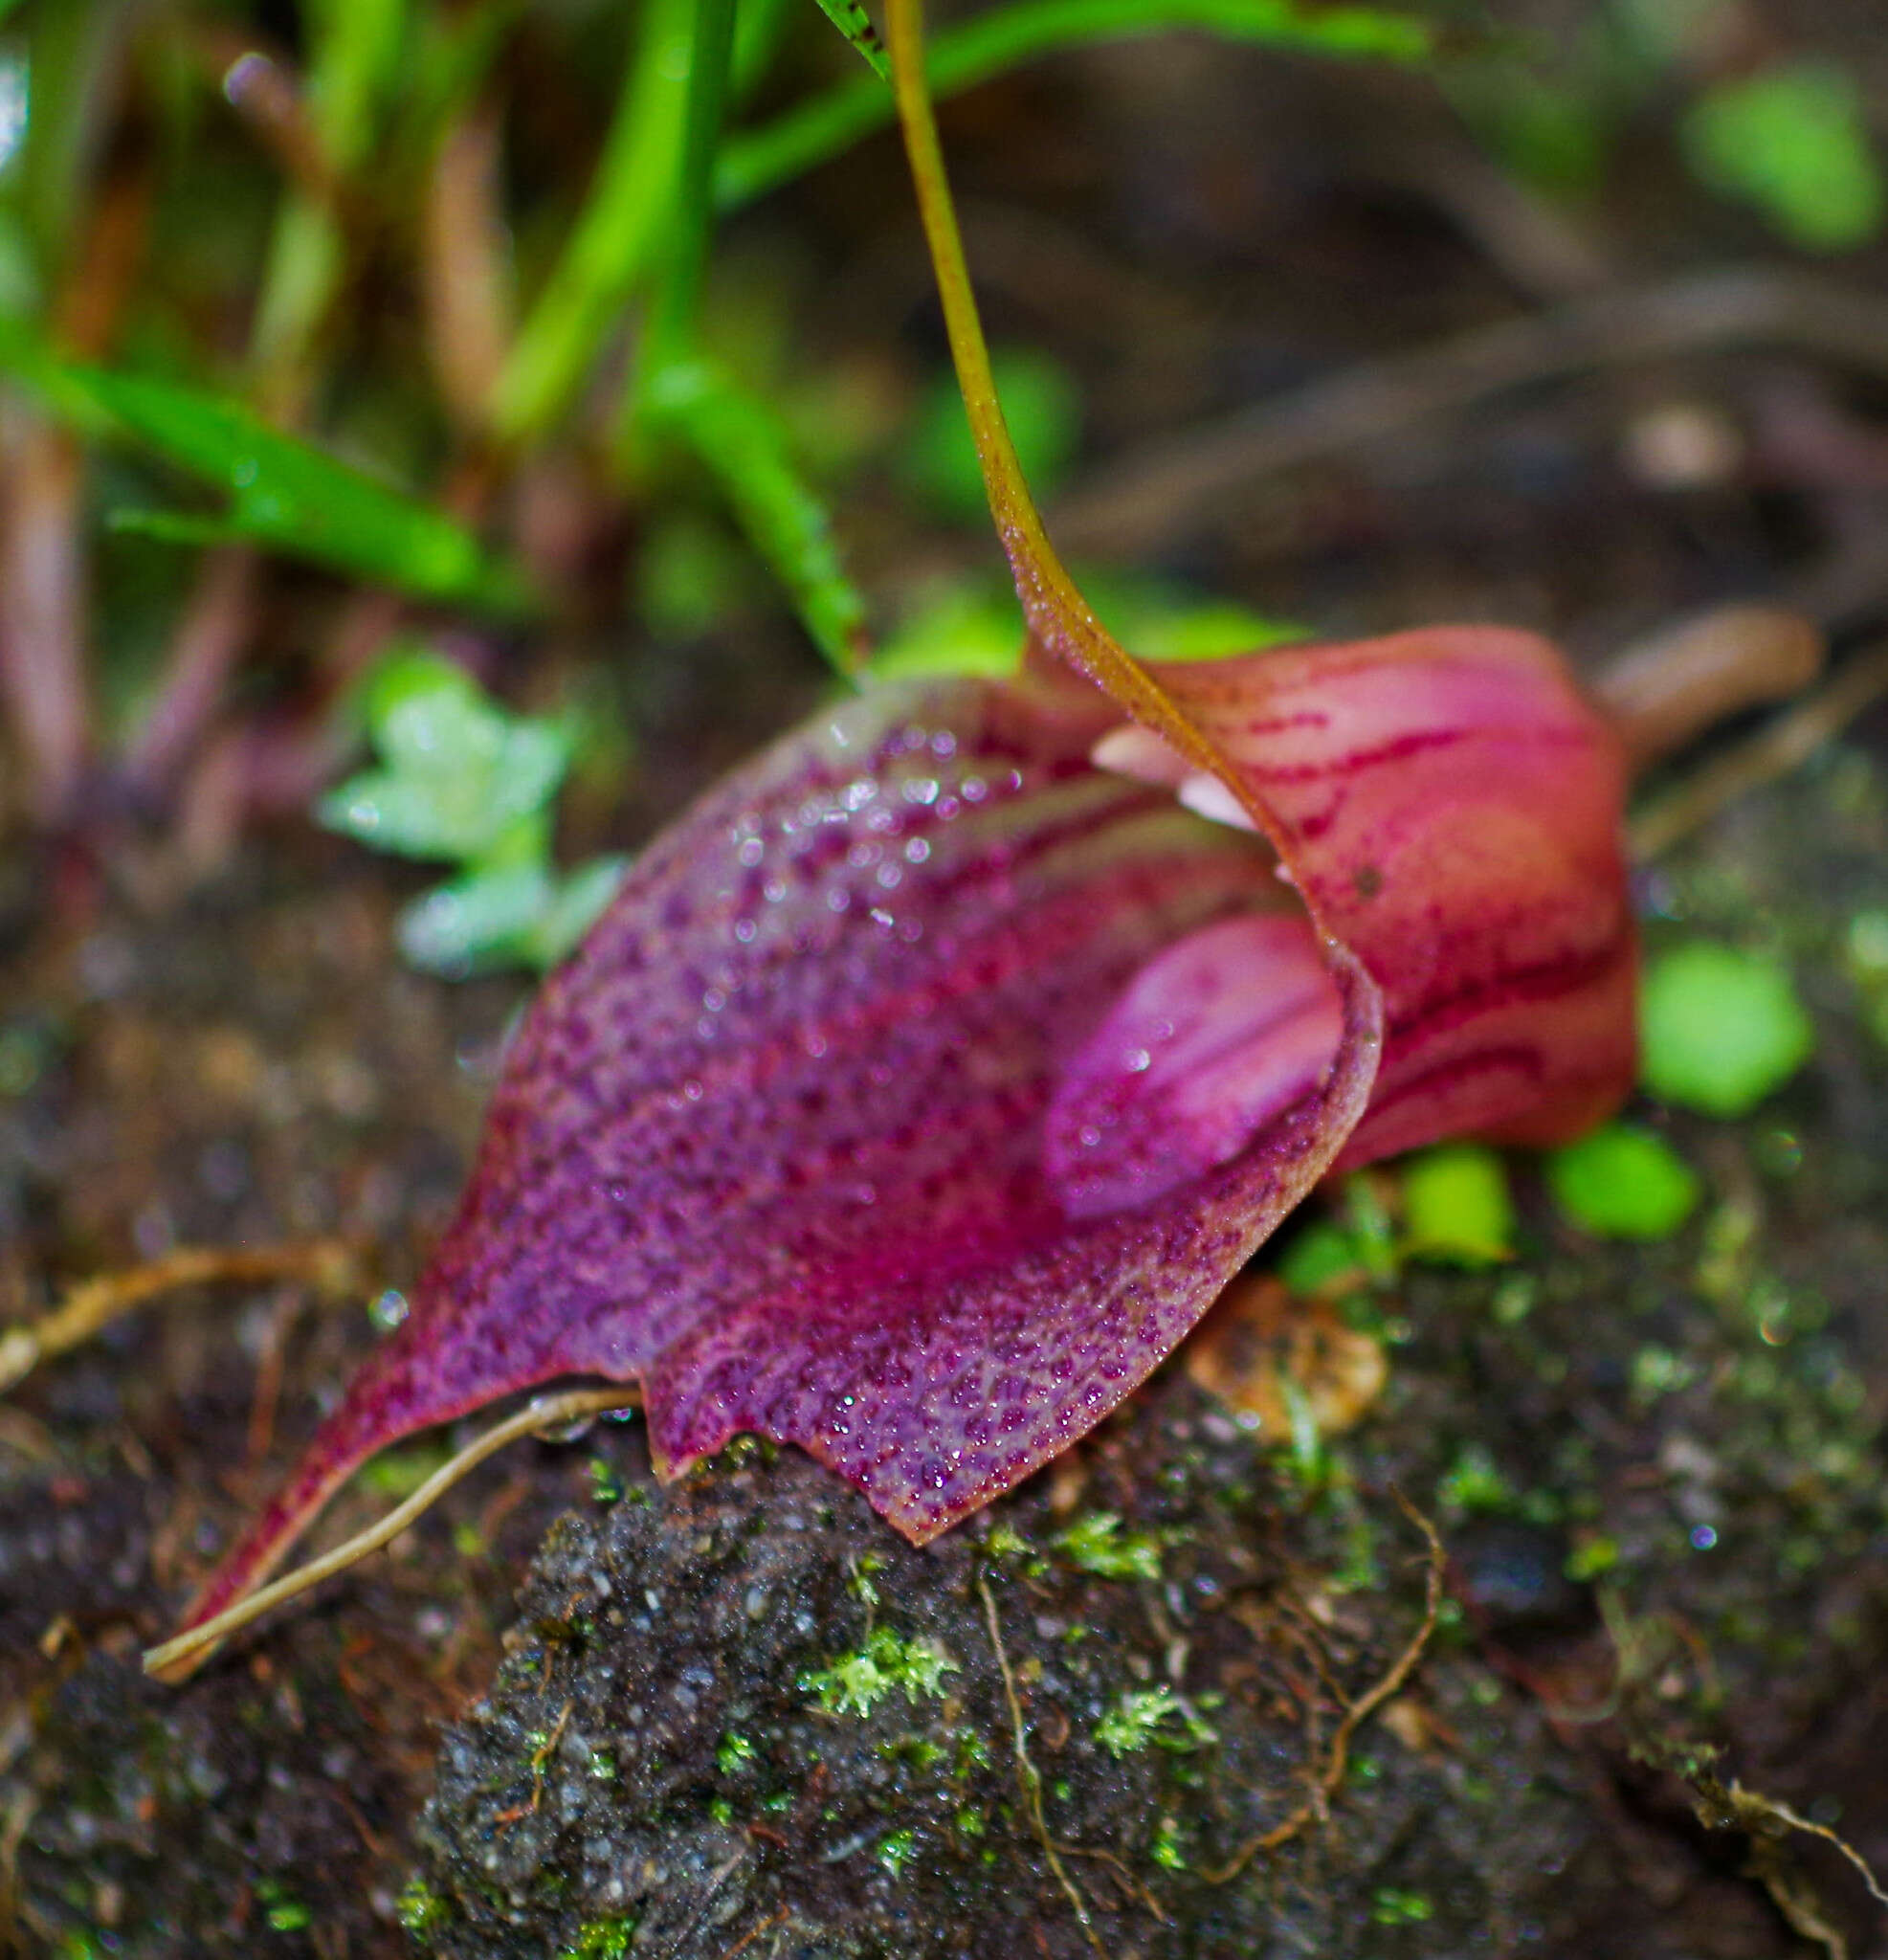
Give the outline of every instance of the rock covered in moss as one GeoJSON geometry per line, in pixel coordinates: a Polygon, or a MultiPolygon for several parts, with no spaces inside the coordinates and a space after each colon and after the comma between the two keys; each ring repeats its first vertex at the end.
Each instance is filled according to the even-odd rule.
{"type": "Polygon", "coordinates": [[[1503,1772],[1499,1739],[1473,1731],[1458,1761],[1373,1737],[1338,1801],[1339,1857],[1303,1838],[1223,1876],[1243,1846],[1305,1804],[1342,1709],[1409,1639],[1421,1615],[1421,1545],[1386,1499],[1348,1508],[1348,1530],[1375,1532],[1389,1584],[1333,1589],[1334,1509],[1291,1499],[1248,1438],[1178,1380],[1143,1401],[1073,1468],[922,1552],[893,1536],[855,1495],[796,1455],[742,1450],[667,1491],[633,1483],[626,1499],[560,1525],[536,1564],[494,1693],[447,1735],[404,1913],[424,1947],[455,1960],[576,1954],[933,1956],[1261,1954],[1352,1949],[1396,1924],[1402,1951],[1461,1952],[1514,1916],[1513,1889],[1566,1857],[1573,1815],[1564,1800],[1503,1772]]]}

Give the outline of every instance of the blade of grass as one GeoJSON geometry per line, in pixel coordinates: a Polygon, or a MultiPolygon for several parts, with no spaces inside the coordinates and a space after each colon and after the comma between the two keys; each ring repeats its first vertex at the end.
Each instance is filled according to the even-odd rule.
{"type": "MultiPolygon", "coordinates": [[[[309,117],[330,181],[341,184],[361,172],[403,81],[408,31],[408,0],[315,0],[306,10],[312,43],[305,93],[309,117]]],[[[252,353],[263,380],[264,404],[287,418],[296,415],[307,388],[307,355],[343,284],[346,240],[331,202],[297,189],[284,203],[276,226],[252,336],[252,353]]]]}
{"type": "Polygon", "coordinates": [[[520,571],[490,559],[473,535],[437,511],[297,438],[281,434],[233,398],[139,376],[74,364],[0,335],[0,362],[35,387],[55,411],[86,434],[132,440],[233,499],[226,516],[207,519],[190,513],[131,513],[118,519],[121,525],[182,542],[249,542],[421,598],[509,615],[531,610],[531,594],[520,571]]]}
{"type": "Polygon", "coordinates": [[[537,435],[567,408],[632,295],[651,267],[672,210],[684,129],[693,11],[688,0],[646,0],[628,75],[590,190],[563,253],[539,294],[517,337],[492,400],[490,419],[495,436],[508,447],[537,435]]]}
{"type": "Polygon", "coordinates": [[[650,388],[646,412],[656,425],[678,435],[714,475],[751,544],[788,590],[800,619],[826,657],[843,676],[856,678],[867,656],[865,599],[843,570],[825,505],[795,467],[785,429],[765,404],[744,392],[703,362],[673,365],[650,388]]]}
{"type": "MultiPolygon", "coordinates": [[[[1434,44],[1431,27],[1414,17],[1366,6],[1307,7],[1295,0],[1023,0],[939,35],[927,59],[927,77],[934,99],[947,97],[1051,52],[1093,42],[1192,29],[1228,38],[1351,57],[1411,62],[1427,57],[1434,44]]],[[[716,202],[723,212],[744,206],[894,121],[892,95],[876,81],[860,76],[789,110],[758,129],[730,139],[723,147],[716,181],[716,202]]]]}
{"type": "Polygon", "coordinates": [[[713,222],[712,183],[721,134],[733,50],[735,0],[693,0],[693,18],[683,127],[670,225],[665,235],[659,284],[652,310],[644,375],[653,378],[673,363],[693,360],[700,289],[713,222]]]}
{"type": "Polygon", "coordinates": [[[712,472],[755,547],[783,582],[814,641],[842,674],[856,675],[865,657],[865,602],[841,569],[825,508],[793,466],[784,428],[761,402],[748,396],[696,352],[697,313],[714,213],[711,188],[731,64],[735,8],[732,0],[697,0],[684,136],[676,189],[676,214],[653,307],[642,374],[629,398],[621,451],[633,459],[645,427],[678,436],[712,472]]]}
{"type": "Polygon", "coordinates": [[[859,0],[816,0],[821,10],[881,81],[890,81],[889,64],[877,30],[859,0]]]}
{"type": "Polygon", "coordinates": [[[729,93],[735,102],[746,100],[766,77],[783,42],[789,24],[797,11],[797,0],[743,0],[737,11],[729,93]]]}
{"type": "Polygon", "coordinates": [[[42,292],[56,291],[61,272],[84,234],[79,206],[91,157],[102,137],[110,80],[122,48],[130,9],[124,0],[96,0],[96,4],[77,6],[41,5],[32,16],[27,33],[31,107],[20,153],[12,166],[11,194],[32,240],[42,292]]]}

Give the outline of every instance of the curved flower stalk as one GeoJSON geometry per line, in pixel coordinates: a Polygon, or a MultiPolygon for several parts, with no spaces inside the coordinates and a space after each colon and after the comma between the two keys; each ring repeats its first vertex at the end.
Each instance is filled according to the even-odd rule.
{"type": "Polygon", "coordinates": [[[722,782],[647,851],[576,957],[545,986],[511,1051],[468,1192],[402,1325],[366,1365],[289,1484],[192,1609],[196,1624],[254,1586],[362,1459],[404,1435],[562,1375],[640,1383],[656,1464],[671,1475],[745,1430],[799,1445],[855,1483],[900,1531],[922,1543],[1014,1483],[1090,1429],[1150,1373],[1288,1212],[1332,1169],[1461,1132],[1539,1143],[1567,1137],[1608,1113],[1632,1081],[1633,947],[1620,843],[1620,745],[1544,641],[1493,628],[1443,628],[1186,667],[1139,664],[1103,634],[1044,540],[997,411],[922,83],[916,0],[892,0],[890,41],[902,117],[966,396],[1033,642],[1022,679],[886,687],[818,717],[722,782]]]}

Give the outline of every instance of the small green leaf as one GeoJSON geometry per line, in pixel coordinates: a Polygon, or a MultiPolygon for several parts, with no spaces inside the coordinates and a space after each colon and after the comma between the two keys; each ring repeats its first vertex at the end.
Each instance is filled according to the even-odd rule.
{"type": "Polygon", "coordinates": [[[1597,1236],[1654,1240],[1673,1234],[1692,1212],[1700,1192],[1697,1174],[1655,1134],[1632,1125],[1613,1123],[1547,1156],[1544,1167],[1547,1183],[1557,1204],[1573,1222],[1597,1236]]]}
{"type": "Polygon", "coordinates": [[[567,740],[553,724],[535,721],[497,725],[477,712],[454,713],[433,702],[425,720],[441,737],[434,760],[417,764],[404,758],[386,769],[360,774],[324,797],[317,808],[318,821],[380,851],[425,860],[470,861],[497,857],[501,839],[518,841],[504,856],[515,859],[531,854],[520,821],[538,817],[551,801],[567,763],[567,740]]]}
{"type": "Polygon", "coordinates": [[[1473,1144],[1450,1144],[1420,1152],[1403,1163],[1401,1184],[1407,1253],[1418,1258],[1455,1265],[1477,1266],[1503,1261],[1512,1256],[1515,1215],[1503,1163],[1495,1151],[1473,1144]]]}
{"type": "Polygon", "coordinates": [[[1724,1120],[1747,1114],[1800,1068],[1813,1048],[1813,1029],[1786,971],[1772,963],[1715,943],[1697,941],[1659,957],[1648,965],[1641,994],[1642,1080],[1661,1100],[1724,1120]]]}
{"type": "Polygon", "coordinates": [[[546,965],[536,956],[545,919],[558,902],[555,876],[540,861],[478,870],[428,892],[402,910],[395,928],[402,955],[417,969],[448,978],[459,978],[503,967],[546,965]]]}
{"type": "Polygon", "coordinates": [[[628,867],[628,859],[616,854],[594,858],[563,878],[535,928],[529,946],[527,963],[544,971],[558,965],[575,949],[615,896],[628,867]]]}
{"type": "Polygon", "coordinates": [[[570,762],[570,732],[556,721],[513,716],[490,699],[464,670],[423,649],[402,649],[378,664],[360,693],[367,735],[383,767],[354,777],[321,800],[317,820],[378,850],[415,858],[496,866],[543,865],[547,858],[549,808],[570,762]]]}
{"type": "Polygon", "coordinates": [[[1714,87],[1694,104],[1680,127],[1686,158],[1695,174],[1710,187],[1756,205],[1774,229],[1792,243],[1810,251],[1837,252],[1860,247],[1877,234],[1888,207],[1888,189],[1871,141],[1864,95],[1853,76],[1826,61],[1807,58],[1770,66],[1758,74],[1714,87]]]}

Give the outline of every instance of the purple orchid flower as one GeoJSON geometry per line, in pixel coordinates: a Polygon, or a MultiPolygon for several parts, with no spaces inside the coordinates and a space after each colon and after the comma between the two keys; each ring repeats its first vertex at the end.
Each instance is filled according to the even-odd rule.
{"type": "Polygon", "coordinates": [[[890,38],[900,109],[960,374],[1033,641],[1018,679],[885,686],[821,714],[722,782],[648,849],[575,958],[547,983],[512,1047],[468,1191],[402,1325],[367,1361],[290,1481],[191,1609],[197,1626],[258,1582],[353,1468],[396,1438],[563,1375],[639,1383],[656,1468],[671,1476],[745,1430],[798,1445],[855,1483],[905,1536],[922,1543],[1012,1485],[1097,1424],[1161,1363],[1283,1217],[1329,1172],[1453,1134],[1551,1143],[1602,1119],[1633,1082],[1635,954],[1621,840],[1621,743],[1546,643],[1524,633],[1463,626],[1159,668],[1133,661],[1101,632],[1043,537],[998,413],[922,88],[915,0],[890,0],[890,38]]]}
{"type": "Polygon", "coordinates": [[[891,686],[822,714],[723,782],[650,848],[577,956],[548,982],[513,1044],[469,1190],[403,1324],[369,1359],[284,1490],[197,1604],[200,1620],[257,1581],[360,1461],[399,1437],[562,1375],[640,1381],[655,1461],[671,1475],[746,1430],[800,1445],[855,1483],[901,1532],[922,1542],[1013,1484],[1100,1420],[1158,1365],[1276,1226],[1326,1172],[1451,1134],[1550,1142],[1598,1120],[1632,1082],[1633,946],[1618,834],[1623,774],[1616,740],[1541,640],[1469,627],[1159,670],[1161,683],[1228,751],[1278,842],[1192,811],[1226,791],[1081,683],[1035,679],[891,686]]]}

